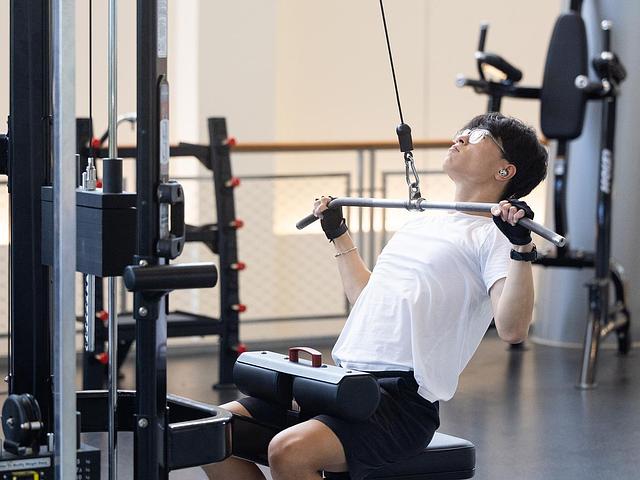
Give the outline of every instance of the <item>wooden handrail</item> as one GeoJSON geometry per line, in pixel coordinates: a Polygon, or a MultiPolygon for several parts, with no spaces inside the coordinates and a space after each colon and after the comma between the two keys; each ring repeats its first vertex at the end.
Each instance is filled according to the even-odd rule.
{"type": "MultiPolygon", "coordinates": [[[[281,152],[304,151],[333,151],[356,150],[399,150],[398,141],[364,141],[320,142],[270,142],[238,143],[232,146],[232,150],[238,152],[281,152]]],[[[431,140],[415,140],[413,143],[415,149],[440,149],[449,148],[453,142],[451,139],[435,139],[431,140]]],[[[549,141],[545,138],[539,138],[542,144],[547,145],[549,141]]]]}
{"type": "MultiPolygon", "coordinates": [[[[232,146],[232,151],[240,153],[296,152],[307,151],[337,151],[360,150],[399,150],[398,141],[343,141],[341,142],[261,142],[243,143],[239,142],[232,146]]],[[[415,149],[436,149],[447,148],[452,145],[452,140],[419,140],[413,142],[415,149]]],[[[189,150],[198,150],[198,153],[206,154],[207,145],[201,145],[181,143],[177,145],[171,145],[171,150],[178,153],[189,150]]],[[[118,149],[120,154],[126,157],[135,153],[135,146],[120,145],[118,149]]],[[[99,157],[104,156],[105,149],[100,149],[97,153],[99,157]]]]}
{"type": "MultiPolygon", "coordinates": [[[[264,142],[244,143],[238,142],[231,150],[238,152],[282,152],[305,151],[334,151],[357,150],[399,150],[399,146],[397,141],[342,141],[340,142],[264,142]]],[[[438,140],[419,140],[413,142],[415,149],[434,149],[447,148],[451,146],[452,140],[438,140]]]]}

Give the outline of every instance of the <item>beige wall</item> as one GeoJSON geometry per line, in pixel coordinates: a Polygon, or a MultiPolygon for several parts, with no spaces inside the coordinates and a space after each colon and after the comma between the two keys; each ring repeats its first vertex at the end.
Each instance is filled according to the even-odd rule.
{"type": "MultiPolygon", "coordinates": [[[[171,0],[170,5],[170,27],[171,139],[206,142],[206,117],[227,116],[230,133],[242,141],[271,141],[394,140],[398,118],[378,5],[375,0],[171,0]]],[[[549,0],[535,2],[492,0],[482,2],[433,0],[388,0],[385,4],[405,119],[413,128],[415,139],[449,137],[464,121],[485,109],[486,99],[454,86],[455,75],[461,73],[475,77],[474,52],[481,20],[491,24],[486,48],[510,59],[526,73],[522,84],[539,85],[547,43],[562,2],[549,0]]],[[[294,156],[234,156],[234,171],[239,174],[348,170],[354,173],[354,154],[319,155],[298,155],[294,156]]],[[[119,6],[119,112],[135,111],[135,1],[120,1],[119,6]]],[[[93,113],[96,131],[102,132],[107,126],[107,30],[96,19],[106,19],[107,2],[94,1],[93,113]]],[[[88,53],[87,2],[77,2],[77,110],[79,117],[88,115],[88,53]]],[[[339,325],[334,322],[315,325],[276,325],[242,332],[246,339],[299,335],[307,331],[319,335],[336,333],[339,325]]],[[[503,111],[538,126],[538,107],[536,102],[505,100],[503,111]]],[[[8,48],[1,48],[0,61],[0,132],[8,111],[8,48]]],[[[8,2],[0,3],[0,44],[8,46],[8,2]]],[[[437,166],[442,152],[416,152],[419,167],[437,166]]],[[[392,168],[401,168],[401,155],[392,152],[379,155],[379,161],[392,168]]],[[[276,275],[287,276],[286,251],[270,263],[276,275]]],[[[120,143],[133,143],[136,134],[124,125],[120,131],[120,143]]],[[[197,166],[172,167],[173,174],[194,174],[197,166]]],[[[0,192],[0,211],[6,208],[6,192],[0,192]]],[[[534,197],[534,208],[544,209],[541,199],[534,197]]],[[[198,217],[198,208],[188,214],[198,217]]],[[[281,213],[274,211],[273,223],[281,213]]]]}
{"type": "MultiPolygon", "coordinates": [[[[171,0],[170,79],[172,86],[172,133],[193,137],[190,116],[196,117],[200,141],[206,139],[205,118],[212,115],[226,115],[235,134],[244,141],[284,140],[391,139],[398,119],[377,2],[370,0],[238,0],[231,2],[220,0],[171,0]]],[[[513,60],[526,73],[523,83],[535,85],[540,82],[547,42],[561,2],[549,0],[535,2],[488,0],[479,5],[473,2],[436,0],[387,1],[386,8],[405,118],[412,125],[416,137],[448,137],[464,119],[484,109],[485,101],[468,90],[462,91],[453,86],[456,73],[475,74],[473,58],[480,20],[491,22],[487,48],[513,60]]],[[[119,2],[119,112],[135,111],[135,2],[119,2]]],[[[94,2],[93,114],[97,131],[107,127],[107,101],[106,26],[98,24],[98,19],[106,19],[106,2],[94,2]]],[[[87,2],[77,2],[77,115],[88,114],[88,53],[87,2]]],[[[8,116],[8,47],[0,50],[0,122],[8,116]]],[[[504,110],[537,125],[537,104],[506,99],[504,110]]],[[[0,42],[9,46],[8,1],[0,3],[0,42]]],[[[133,141],[134,135],[123,128],[121,138],[133,141]]]]}
{"type": "MultiPolygon", "coordinates": [[[[278,4],[277,55],[277,136],[282,139],[393,138],[398,118],[378,4],[369,0],[327,0],[320,2],[309,0],[281,0],[278,4]]],[[[485,20],[491,23],[487,48],[510,59],[525,71],[524,82],[536,85],[541,81],[546,46],[560,3],[555,0],[536,2],[484,1],[480,7],[472,2],[407,0],[386,2],[386,12],[405,118],[412,126],[416,137],[449,137],[463,120],[485,109],[485,101],[468,90],[462,92],[454,86],[456,73],[475,75],[473,54],[476,47],[480,21],[485,20]]],[[[537,105],[506,101],[504,110],[537,124],[537,105]]]]}

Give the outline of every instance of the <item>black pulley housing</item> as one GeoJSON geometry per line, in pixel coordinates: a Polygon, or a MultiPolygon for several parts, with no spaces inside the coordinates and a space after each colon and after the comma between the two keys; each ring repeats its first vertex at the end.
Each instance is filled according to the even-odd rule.
{"type": "Polygon", "coordinates": [[[34,454],[39,453],[39,439],[43,425],[41,413],[37,400],[30,394],[26,393],[21,395],[15,394],[9,395],[5,401],[2,410],[2,427],[5,438],[4,447],[7,451],[19,455],[26,453],[26,448],[31,448],[34,454]]]}

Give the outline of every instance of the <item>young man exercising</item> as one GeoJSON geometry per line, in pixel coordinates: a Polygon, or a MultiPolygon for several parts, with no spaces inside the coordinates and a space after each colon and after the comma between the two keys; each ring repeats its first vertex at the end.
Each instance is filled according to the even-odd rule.
{"type": "MultiPolygon", "coordinates": [[[[346,295],[353,308],[332,353],[336,365],[374,373],[381,388],[381,404],[370,419],[356,424],[322,414],[286,429],[285,412],[259,399],[245,398],[222,406],[235,413],[284,427],[271,441],[267,455],[274,480],[301,480],[321,478],[319,471],[349,471],[352,480],[361,480],[376,469],[418,454],[428,444],[439,425],[438,401],[451,399],[456,389],[459,375],[475,352],[493,317],[500,338],[514,344],[525,340],[532,317],[534,295],[531,265],[536,253],[529,231],[515,222],[524,216],[533,218],[533,213],[525,203],[514,199],[525,196],[546,177],[547,154],[533,130],[514,118],[494,113],[474,117],[456,136],[444,160],[444,170],[455,184],[455,202],[500,202],[490,216],[461,213],[424,213],[409,220],[387,243],[372,272],[367,269],[351,238],[340,209],[328,209],[329,196],[315,201],[314,214],[321,218],[322,229],[335,248],[335,255],[346,295]]],[[[205,468],[210,478],[251,480],[264,478],[254,464],[235,458],[205,468]]]]}

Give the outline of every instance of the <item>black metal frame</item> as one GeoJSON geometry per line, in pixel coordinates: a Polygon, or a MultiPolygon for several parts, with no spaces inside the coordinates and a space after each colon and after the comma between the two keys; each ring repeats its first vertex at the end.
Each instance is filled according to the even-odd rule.
{"type": "MultiPolygon", "coordinates": [[[[158,264],[160,260],[156,252],[156,246],[159,239],[159,204],[156,193],[160,182],[160,90],[160,82],[167,77],[167,58],[158,58],[158,0],[137,0],[137,177],[137,192],[138,228],[137,260],[152,266],[158,264]]],[[[154,480],[168,478],[166,429],[167,423],[166,354],[166,319],[163,296],[154,301],[138,291],[134,296],[134,317],[136,321],[136,389],[134,439],[134,478],[154,480]],[[143,308],[148,313],[143,317],[138,314],[143,308]]]]}
{"type": "Polygon", "coordinates": [[[239,312],[234,307],[240,305],[238,278],[238,270],[230,267],[238,262],[237,253],[237,229],[233,223],[236,219],[234,198],[233,193],[234,188],[228,184],[232,178],[230,155],[230,148],[227,142],[228,136],[225,118],[209,118],[208,123],[211,169],[213,173],[218,226],[217,230],[219,263],[221,272],[220,279],[220,346],[219,350],[220,376],[218,388],[234,387],[232,374],[234,364],[239,352],[239,312]]]}
{"type": "MultiPolygon", "coordinates": [[[[233,308],[239,304],[238,271],[231,266],[238,262],[236,228],[232,226],[235,219],[235,205],[229,146],[227,144],[227,131],[225,118],[209,118],[208,122],[210,145],[183,143],[170,147],[170,157],[194,157],[212,173],[217,211],[217,223],[197,227],[187,225],[186,242],[202,242],[214,253],[219,255],[220,273],[220,319],[181,311],[174,311],[167,314],[167,338],[197,335],[219,335],[219,379],[214,388],[233,388],[232,370],[239,351],[245,349],[238,336],[239,312],[233,308]]],[[[84,389],[98,389],[104,386],[105,366],[96,359],[96,354],[104,351],[103,342],[96,342],[96,352],[85,352],[83,379],[84,389]]],[[[122,365],[136,337],[135,330],[136,323],[131,312],[119,313],[119,335],[118,364],[122,365]]],[[[100,158],[107,154],[105,149],[94,150],[89,147],[92,134],[90,129],[82,128],[83,137],[78,139],[80,155],[79,168],[86,166],[87,156],[93,155],[100,158]]],[[[137,147],[118,148],[119,157],[137,159],[137,147]]],[[[97,339],[106,340],[106,329],[98,323],[96,327],[97,339]]],[[[96,306],[99,311],[102,301],[97,290],[101,282],[96,279],[96,306]]],[[[79,119],[78,124],[86,128],[86,119],[79,119]]]]}
{"type": "Polygon", "coordinates": [[[50,182],[52,149],[51,136],[51,115],[50,26],[51,18],[48,0],[12,0],[10,6],[10,92],[8,189],[10,194],[10,358],[9,393],[31,393],[40,404],[44,423],[51,426],[53,418],[51,374],[51,329],[49,268],[42,265],[41,259],[40,188],[50,182]]]}
{"type": "MultiPolygon", "coordinates": [[[[127,268],[131,282],[126,286],[135,292],[137,355],[137,393],[129,397],[119,415],[129,415],[128,422],[135,433],[135,479],[167,479],[169,470],[223,460],[230,452],[230,413],[189,400],[168,397],[166,391],[166,318],[163,306],[166,295],[171,289],[212,287],[218,279],[214,264],[164,266],[157,268],[181,252],[183,241],[183,194],[180,186],[169,181],[167,171],[162,168],[161,158],[168,160],[168,136],[160,133],[162,119],[168,121],[168,96],[166,92],[166,57],[159,58],[156,32],[159,25],[159,5],[166,7],[160,0],[138,0],[138,147],[137,203],[138,237],[136,266],[127,268]],[[207,440],[199,451],[191,446],[203,438],[207,440]],[[168,407],[172,408],[170,424],[168,407]]],[[[44,444],[54,422],[52,389],[50,275],[49,268],[43,265],[44,225],[41,193],[51,182],[52,139],[51,134],[51,14],[49,0],[11,0],[11,100],[8,139],[8,167],[11,217],[10,320],[11,335],[9,393],[31,393],[39,404],[44,425],[40,441],[44,444]]],[[[98,422],[102,431],[106,430],[105,406],[108,395],[104,392],[79,393],[80,410],[87,409],[85,427],[98,422]]],[[[78,146],[83,145],[92,125],[85,121],[80,129],[78,146]]],[[[163,8],[164,21],[166,26],[166,8],[163,8]]]]}
{"type": "MultiPolygon", "coordinates": [[[[165,459],[166,471],[222,461],[231,454],[231,413],[216,407],[174,395],[168,395],[165,400],[167,407],[167,423],[162,433],[166,440],[167,449],[165,459]]],[[[84,432],[104,432],[108,427],[103,413],[108,409],[106,391],[78,391],[77,401],[78,410],[84,420],[82,427],[84,432]]],[[[139,418],[136,414],[138,396],[135,391],[122,390],[118,392],[118,412],[117,421],[118,431],[139,431],[139,418]]],[[[158,478],[151,469],[148,474],[136,472],[134,478],[145,479],[158,478]]]]}
{"type": "Polygon", "coordinates": [[[612,268],[611,250],[612,189],[614,173],[614,159],[616,106],[620,83],[626,78],[626,72],[624,66],[612,51],[610,26],[602,24],[603,52],[593,60],[593,66],[600,78],[598,82],[591,82],[583,87],[591,95],[591,99],[602,100],[601,141],[598,184],[598,197],[596,211],[597,225],[595,267],[595,276],[588,286],[590,307],[583,351],[582,367],[578,386],[582,388],[594,387],[600,339],[613,331],[617,333],[619,354],[627,354],[631,347],[630,326],[630,313],[627,309],[624,296],[620,298],[619,287],[612,268]],[[610,277],[613,278],[617,302],[613,309],[610,308],[610,277]],[[623,316],[622,321],[617,318],[618,314],[623,316]]]}

